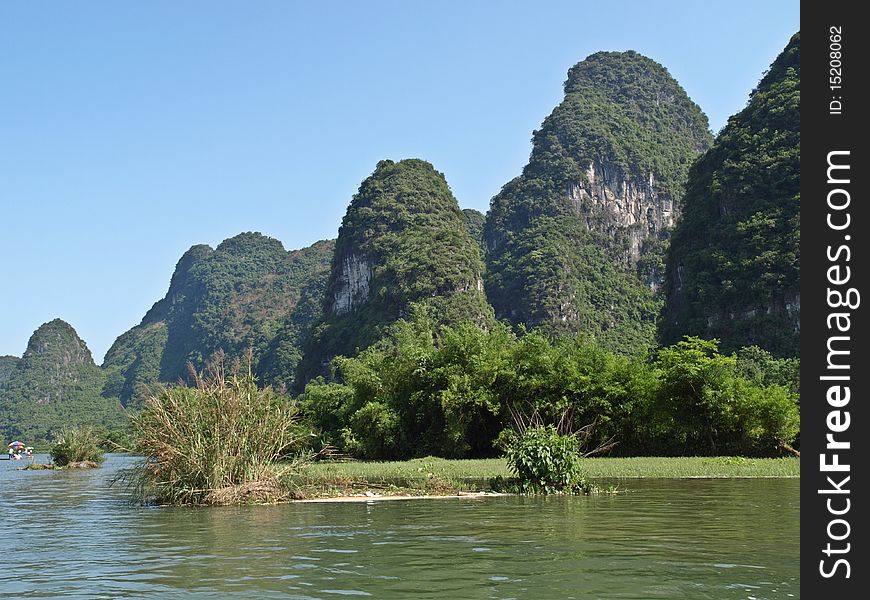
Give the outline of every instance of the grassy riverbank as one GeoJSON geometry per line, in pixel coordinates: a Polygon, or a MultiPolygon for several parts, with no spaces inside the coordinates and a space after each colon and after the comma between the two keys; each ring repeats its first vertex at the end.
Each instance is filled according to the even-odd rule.
{"type": "MultiPolygon", "coordinates": [[[[491,480],[499,477],[506,479],[511,476],[505,459],[451,460],[429,457],[409,461],[316,463],[304,468],[299,483],[299,495],[306,497],[331,497],[366,493],[386,495],[433,495],[492,490],[491,480]]],[[[798,458],[759,459],[738,457],[634,457],[630,458],[591,458],[583,461],[583,475],[589,480],[619,478],[745,478],[770,477],[800,477],[800,462],[798,458]]]]}

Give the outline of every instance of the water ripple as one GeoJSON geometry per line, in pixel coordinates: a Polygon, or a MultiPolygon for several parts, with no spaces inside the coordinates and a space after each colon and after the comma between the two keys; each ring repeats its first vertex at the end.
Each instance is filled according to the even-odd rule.
{"type": "Polygon", "coordinates": [[[90,471],[15,471],[16,463],[0,462],[0,489],[5,497],[0,523],[7,567],[0,571],[0,587],[5,597],[66,598],[247,598],[320,599],[339,596],[372,596],[380,598],[492,598],[671,599],[675,597],[772,600],[799,597],[798,554],[798,480],[714,480],[622,482],[623,495],[588,498],[517,498],[358,504],[318,504],[231,508],[147,508],[131,505],[124,492],[107,484],[131,458],[112,455],[102,469],[90,471]]]}

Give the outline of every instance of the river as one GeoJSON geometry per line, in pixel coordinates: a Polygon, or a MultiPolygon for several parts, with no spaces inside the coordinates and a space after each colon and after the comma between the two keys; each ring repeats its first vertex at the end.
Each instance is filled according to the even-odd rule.
{"type": "Polygon", "coordinates": [[[753,600],[799,598],[799,479],[694,479],[622,480],[617,495],[592,497],[507,497],[245,507],[144,507],[131,505],[124,491],[108,483],[132,458],[111,454],[102,469],[71,471],[18,471],[25,461],[0,461],[0,530],[5,560],[0,572],[0,596],[7,598],[242,598],[321,599],[345,597],[471,599],[736,599],[753,600]]]}

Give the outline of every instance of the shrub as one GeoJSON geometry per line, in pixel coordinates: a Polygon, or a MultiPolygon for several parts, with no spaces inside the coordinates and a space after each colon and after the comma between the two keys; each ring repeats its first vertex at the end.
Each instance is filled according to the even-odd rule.
{"type": "Polygon", "coordinates": [[[177,386],[160,388],[146,400],[144,409],[132,419],[134,450],[144,455],[146,460],[127,477],[141,500],[152,499],[159,503],[178,504],[235,504],[251,502],[275,502],[289,497],[290,479],[303,461],[299,451],[304,435],[299,426],[295,404],[269,388],[259,389],[251,373],[226,375],[221,363],[211,365],[208,375],[194,375],[195,387],[177,386]]]}
{"type": "Polygon", "coordinates": [[[563,435],[552,425],[530,427],[519,433],[509,430],[501,436],[501,443],[504,447],[508,465],[517,477],[519,490],[524,493],[588,493],[591,487],[580,475],[582,455],[580,442],[575,435],[563,435]]]}
{"type": "Polygon", "coordinates": [[[92,463],[87,466],[96,466],[104,461],[104,453],[100,445],[102,441],[95,431],[89,427],[82,426],[63,429],[57,436],[57,440],[50,450],[51,459],[55,465],[63,467],[78,463],[92,463]]]}
{"type": "Polygon", "coordinates": [[[392,408],[381,402],[368,402],[354,414],[351,422],[354,435],[359,444],[360,455],[368,459],[385,459],[395,455],[399,444],[399,417],[392,408]]]}

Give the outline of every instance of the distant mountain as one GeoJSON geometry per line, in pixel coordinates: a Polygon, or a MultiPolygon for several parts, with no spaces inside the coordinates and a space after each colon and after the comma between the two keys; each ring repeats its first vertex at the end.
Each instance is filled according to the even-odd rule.
{"type": "Polygon", "coordinates": [[[442,174],[425,161],[409,159],[396,162],[386,160],[379,162],[374,173],[364,181],[350,203],[339,232],[323,304],[323,316],[312,329],[301,368],[301,383],[315,375],[325,373],[327,363],[337,355],[349,356],[375,342],[390,324],[409,314],[412,302],[430,306],[437,320],[443,323],[454,323],[467,320],[485,324],[492,316],[483,291],[483,266],[479,249],[469,230],[468,216],[461,211],[442,174]]]}
{"type": "Polygon", "coordinates": [[[293,347],[311,319],[311,304],[320,304],[322,286],[332,254],[333,242],[323,241],[301,250],[287,252],[279,241],[256,233],[244,233],[224,241],[214,250],[204,245],[195,245],[180,258],[172,277],[167,295],[150,309],[140,324],[120,336],[107,353],[103,366],[109,373],[106,394],[119,396],[126,405],[139,396],[143,384],[177,381],[186,377],[188,362],[198,369],[218,350],[222,350],[229,360],[243,359],[250,348],[253,353],[253,366],[256,374],[271,381],[277,360],[275,346],[279,337],[293,347]]]}
{"type": "Polygon", "coordinates": [[[3,356],[0,373],[4,373],[5,382],[0,389],[0,439],[16,438],[28,443],[50,440],[63,427],[82,424],[111,427],[122,426],[125,420],[121,406],[116,397],[103,397],[102,392],[106,376],[94,362],[91,353],[84,342],[69,324],[57,318],[41,326],[32,334],[22,358],[13,360],[3,356]]]}
{"type": "Polygon", "coordinates": [[[685,179],[691,162],[711,145],[707,118],[663,66],[633,51],[596,53],[569,69],[564,99],[533,134],[533,151],[522,175],[507,183],[492,201],[483,232],[488,252],[486,290],[498,318],[559,333],[587,332],[595,335],[604,345],[621,352],[639,352],[655,343],[655,322],[661,304],[655,295],[664,278],[664,254],[670,230],[680,209],[685,179]]]}
{"type": "Polygon", "coordinates": [[[721,339],[721,350],[732,351],[742,346],[757,345],[779,356],[799,356],[800,320],[800,35],[795,34],[750,96],[747,107],[729,120],[711,149],[691,168],[683,213],[673,235],[667,270],[667,303],[660,328],[663,343],[672,343],[687,334],[721,339]]]}

